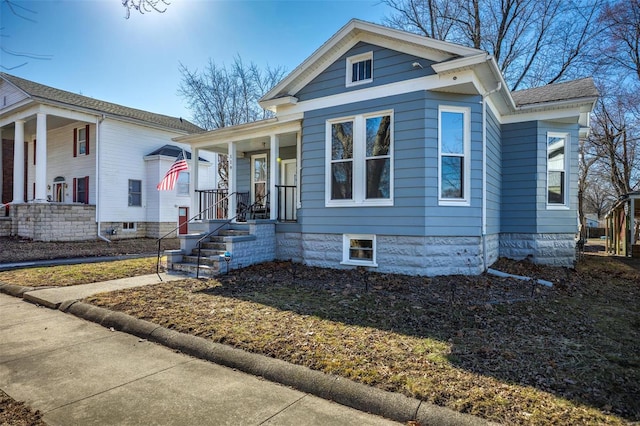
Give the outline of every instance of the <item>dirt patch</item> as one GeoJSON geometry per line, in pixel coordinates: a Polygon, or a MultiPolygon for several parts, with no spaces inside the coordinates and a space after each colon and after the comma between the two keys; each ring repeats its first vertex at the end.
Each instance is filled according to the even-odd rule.
{"type": "MultiPolygon", "coordinates": [[[[141,239],[130,239],[116,240],[109,243],[102,240],[95,240],[76,242],[41,242],[12,237],[0,237],[0,263],[7,263],[80,257],[90,257],[113,256],[131,254],[156,253],[158,249],[157,240],[145,238],[141,239]]],[[[179,239],[167,239],[162,242],[162,250],[179,248],[179,239]]]]}
{"type": "Polygon", "coordinates": [[[0,389],[0,425],[21,426],[46,426],[46,423],[41,419],[41,415],[39,411],[32,411],[22,402],[15,401],[0,389]]]}

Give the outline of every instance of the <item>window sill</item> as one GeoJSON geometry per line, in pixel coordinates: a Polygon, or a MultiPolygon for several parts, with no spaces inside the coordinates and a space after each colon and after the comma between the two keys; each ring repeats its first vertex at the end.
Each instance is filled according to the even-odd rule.
{"type": "Polygon", "coordinates": [[[441,199],[439,199],[438,204],[440,206],[457,206],[466,207],[470,206],[470,202],[471,201],[467,200],[441,199]]]}
{"type": "Polygon", "coordinates": [[[369,200],[358,202],[349,200],[341,201],[334,200],[330,201],[325,201],[325,207],[370,207],[391,206],[395,205],[393,199],[381,199],[379,200],[369,200]]]}
{"type": "Polygon", "coordinates": [[[570,207],[566,205],[551,205],[547,204],[546,209],[549,210],[570,210],[570,207]]]}
{"type": "Polygon", "coordinates": [[[350,266],[361,266],[374,267],[378,267],[378,264],[373,262],[358,261],[354,260],[350,260],[348,261],[344,261],[340,262],[341,265],[350,266]]]}

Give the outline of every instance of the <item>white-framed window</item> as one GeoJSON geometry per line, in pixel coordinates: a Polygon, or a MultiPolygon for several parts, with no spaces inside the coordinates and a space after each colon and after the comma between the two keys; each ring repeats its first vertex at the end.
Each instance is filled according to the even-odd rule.
{"type": "Polygon", "coordinates": [[[129,179],[128,184],[128,206],[142,206],[142,187],[141,180],[137,180],[129,179]]]}
{"type": "Polygon", "coordinates": [[[177,195],[184,195],[188,196],[189,194],[190,173],[187,171],[181,171],[178,176],[176,183],[176,187],[177,195]]]}
{"type": "Polygon", "coordinates": [[[470,205],[470,109],[466,107],[440,106],[438,113],[438,181],[439,205],[470,205]]]}
{"type": "Polygon", "coordinates": [[[376,257],[376,236],[368,234],[343,234],[343,260],[341,263],[346,265],[369,266],[377,266],[376,257]]]}
{"type": "Polygon", "coordinates": [[[568,207],[568,196],[567,192],[568,184],[568,161],[569,133],[547,133],[547,205],[549,208],[568,207]]]}
{"type": "Polygon", "coordinates": [[[327,207],[377,205],[393,205],[393,111],[385,111],[330,120],[326,121],[326,156],[327,160],[325,190],[326,198],[325,203],[327,207]]]}
{"type": "Polygon", "coordinates": [[[122,228],[124,232],[132,232],[136,231],[136,222],[123,222],[122,224],[122,228]]]}
{"type": "Polygon", "coordinates": [[[349,57],[346,60],[346,87],[368,83],[373,81],[373,51],[349,57]]]}

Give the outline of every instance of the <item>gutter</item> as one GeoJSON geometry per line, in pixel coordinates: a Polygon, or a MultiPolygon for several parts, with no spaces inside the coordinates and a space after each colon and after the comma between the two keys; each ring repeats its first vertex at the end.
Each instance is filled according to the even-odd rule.
{"type": "Polygon", "coordinates": [[[105,113],[101,117],[97,117],[96,122],[96,136],[95,140],[96,146],[96,210],[97,232],[97,237],[111,244],[111,241],[105,237],[101,235],[101,222],[100,205],[101,207],[100,198],[100,148],[101,144],[99,143],[100,139],[100,125],[105,118],[105,113]]]}

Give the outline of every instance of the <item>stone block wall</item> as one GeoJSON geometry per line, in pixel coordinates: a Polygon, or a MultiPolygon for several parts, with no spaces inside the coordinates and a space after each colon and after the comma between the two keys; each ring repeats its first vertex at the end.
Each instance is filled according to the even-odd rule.
{"type": "Polygon", "coordinates": [[[12,235],[12,221],[10,217],[0,217],[0,237],[7,237],[12,235]]]}
{"type": "Polygon", "coordinates": [[[248,221],[250,235],[245,237],[230,236],[225,238],[227,249],[232,255],[232,259],[229,268],[233,269],[270,261],[273,261],[276,257],[276,245],[275,222],[271,221],[248,221]]]}
{"type": "Polygon", "coordinates": [[[38,241],[79,241],[97,239],[97,225],[95,219],[95,206],[82,204],[35,203],[13,204],[10,213],[12,220],[12,234],[20,237],[32,239],[38,241]]]}
{"type": "Polygon", "coordinates": [[[303,262],[302,242],[302,234],[297,232],[276,233],[276,259],[283,260],[290,260],[294,262],[301,263],[303,262]]]}
{"type": "Polygon", "coordinates": [[[529,257],[535,263],[557,266],[573,266],[576,259],[576,243],[574,234],[526,234],[511,233],[500,235],[500,256],[509,258],[519,260],[529,257]]]}

